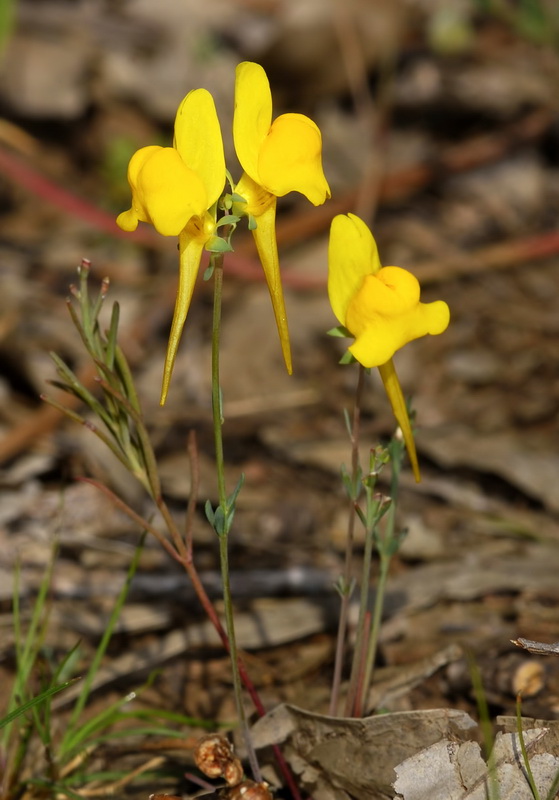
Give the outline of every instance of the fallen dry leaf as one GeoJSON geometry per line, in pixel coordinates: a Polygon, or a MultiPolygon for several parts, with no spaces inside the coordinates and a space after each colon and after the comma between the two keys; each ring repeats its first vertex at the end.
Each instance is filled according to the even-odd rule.
{"type": "MultiPolygon", "coordinates": [[[[488,788],[493,781],[498,787],[500,800],[533,800],[534,796],[527,780],[517,733],[504,734],[498,733],[493,752],[495,760],[495,772],[492,779],[481,754],[480,746],[474,742],[459,743],[448,740],[439,742],[413,756],[395,768],[398,777],[394,784],[398,799],[407,800],[485,800],[488,795],[488,788]]],[[[559,758],[548,753],[532,755],[533,746],[546,736],[547,728],[540,728],[524,732],[524,740],[535,782],[541,797],[546,797],[559,768],[559,758]]]]}
{"type": "Polygon", "coordinates": [[[468,731],[475,727],[475,723],[469,715],[462,711],[443,709],[391,713],[360,719],[337,718],[311,713],[287,704],[281,704],[253,726],[254,746],[261,748],[274,744],[281,744],[285,756],[304,789],[316,800],[380,800],[393,797],[394,768],[429,742],[433,744],[449,737],[460,740],[465,739],[468,731]]]}

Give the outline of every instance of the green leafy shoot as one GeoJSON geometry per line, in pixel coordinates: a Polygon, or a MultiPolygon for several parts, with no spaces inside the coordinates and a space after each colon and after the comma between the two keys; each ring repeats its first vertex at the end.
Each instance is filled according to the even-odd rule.
{"type": "Polygon", "coordinates": [[[56,353],[50,353],[58,373],[58,380],[51,381],[52,385],[76,397],[89,408],[101,425],[66,407],[57,400],[47,396],[45,400],[75,421],[89,428],[110,450],[121,463],[136,477],[154,500],[160,496],[160,487],[153,449],[142,417],[140,405],[128,363],[118,343],[119,307],[117,303],[113,303],[108,330],[103,331],[99,318],[109,287],[108,280],[104,280],[96,297],[92,298],[88,289],[89,262],[84,261],[79,269],[79,285],[71,289],[72,298],[68,300],[69,313],[97,372],[97,383],[101,391],[101,396],[89,389],[66,363],[56,353]]]}

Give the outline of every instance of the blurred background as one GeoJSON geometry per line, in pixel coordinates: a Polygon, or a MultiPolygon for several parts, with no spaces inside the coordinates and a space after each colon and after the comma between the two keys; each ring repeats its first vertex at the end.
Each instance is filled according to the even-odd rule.
{"type": "MultiPolygon", "coordinates": [[[[408,534],[391,574],[380,666],[398,667],[446,653],[436,674],[384,701],[389,709],[472,704],[472,693],[463,652],[444,648],[457,642],[478,654],[491,707],[503,711],[514,705],[516,669],[528,659],[508,641],[519,636],[551,642],[559,637],[559,490],[559,8],[554,0],[218,0],[1,0],[0,31],[0,492],[0,599],[8,627],[13,562],[23,562],[22,599],[31,601],[56,533],[61,546],[55,573],[50,645],[63,651],[79,636],[94,643],[133,552],[139,532],[90,486],[74,482],[82,474],[101,479],[143,513],[150,513],[142,491],[88,432],[46,409],[39,397],[55,374],[48,352],[54,350],[79,371],[86,364],[64,302],[82,257],[92,260],[92,285],[109,276],[110,298],[121,303],[121,343],[134,369],[144,411],[159,453],[165,493],[179,516],[191,489],[185,442],[190,429],[197,430],[201,471],[200,512],[195,531],[197,564],[216,591],[217,545],[201,511],[207,497],[215,501],[209,393],[211,284],[199,282],[189,314],[166,407],[158,408],[160,378],[177,282],[177,244],[145,227],[135,237],[118,231],[113,218],[130,204],[125,171],[132,152],[146,144],[170,144],[176,107],[190,88],[205,87],[215,96],[230,170],[239,177],[230,134],[235,65],[243,60],[259,61],[270,76],[276,114],[296,110],[311,116],[321,128],[332,200],[316,210],[295,194],[280,202],[278,232],[294,358],[294,376],[285,375],[267,291],[249,237],[240,230],[234,254],[226,259],[222,378],[229,481],[246,476],[230,546],[239,604],[248,615],[278,612],[256,637],[240,642],[254,652],[254,671],[270,704],[282,698],[323,711],[330,678],[337,597],[330,587],[341,571],[346,523],[339,468],[350,456],[342,409],[351,407],[356,371],[338,364],[344,344],[324,334],[336,324],[326,297],[327,237],[331,216],[352,211],[372,225],[383,263],[407,267],[422,281],[424,300],[445,299],[451,307],[451,324],[446,334],[412,343],[396,356],[396,369],[417,413],[417,440],[424,480],[419,485],[404,471],[400,517],[408,534]]],[[[139,659],[118,673],[121,683],[165,664],[164,703],[179,700],[187,712],[220,719],[233,713],[226,660],[170,650],[170,634],[200,621],[181,574],[154,542],[147,544],[121,644],[139,659]],[[215,685],[200,690],[201,673],[214,675],[215,685]]],[[[545,717],[559,714],[559,674],[554,663],[539,662],[524,712],[545,717]]],[[[375,374],[366,390],[363,452],[393,432],[391,412],[375,374]]],[[[0,672],[11,675],[10,636],[5,635],[0,672]]]]}

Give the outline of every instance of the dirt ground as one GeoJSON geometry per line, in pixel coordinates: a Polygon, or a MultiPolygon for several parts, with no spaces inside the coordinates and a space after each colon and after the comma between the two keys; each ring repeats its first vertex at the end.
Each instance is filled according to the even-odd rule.
{"type": "MultiPolygon", "coordinates": [[[[4,48],[0,82],[0,393],[0,522],[1,682],[9,687],[15,669],[12,600],[15,563],[21,563],[20,603],[28,616],[55,540],[58,544],[45,649],[55,661],[80,641],[80,665],[90,661],[140,538],[137,526],[80,475],[102,481],[147,519],[153,511],[141,488],[87,430],[48,408],[39,398],[55,375],[48,351],[55,351],[79,372],[87,364],[64,302],[82,257],[92,261],[91,285],[110,276],[109,298],[121,304],[121,344],[132,366],[144,413],[156,447],[165,495],[176,518],[182,520],[192,485],[186,447],[189,431],[196,431],[201,479],[195,529],[195,561],[210,594],[220,608],[218,545],[203,515],[206,498],[216,503],[210,408],[211,282],[197,284],[166,407],[158,407],[161,374],[177,279],[176,242],[146,230],[136,238],[119,233],[112,220],[130,201],[124,173],[130,152],[148,143],[170,143],[175,107],[189,89],[204,86],[215,94],[230,164],[234,165],[230,129],[235,64],[247,58],[264,64],[270,76],[277,114],[291,109],[312,115],[323,131],[325,168],[334,198],[318,210],[291,194],[280,206],[278,230],[294,359],[294,376],[285,375],[266,288],[249,237],[241,231],[235,253],[226,259],[222,369],[228,486],[246,476],[229,545],[240,648],[267,710],[283,702],[320,714],[328,710],[338,608],[334,584],[343,567],[347,507],[339,467],[351,458],[342,410],[351,408],[356,371],[338,364],[344,344],[325,333],[336,324],[326,296],[327,230],[335,213],[354,211],[371,223],[384,264],[399,264],[418,275],[424,300],[444,299],[451,308],[451,325],[443,335],[413,342],[397,355],[396,365],[405,393],[413,397],[422,480],[416,485],[408,468],[403,473],[398,523],[408,534],[391,567],[372,707],[394,712],[444,708],[478,715],[471,663],[477,664],[491,717],[515,714],[516,693],[523,690],[523,715],[551,721],[559,717],[559,660],[522,651],[510,639],[559,640],[559,344],[559,21],[550,15],[544,24],[521,14],[522,2],[500,15],[471,0],[445,16],[444,4],[374,1],[322,6],[311,1],[159,4],[157,13],[144,1],[22,2],[4,48]]],[[[229,664],[181,569],[148,537],[121,619],[102,666],[89,714],[151,680],[136,702],[216,724],[235,720],[229,664]]],[[[127,793],[194,792],[190,738],[201,731],[193,724],[181,755],[169,745],[162,774],[127,793]]],[[[394,423],[378,377],[371,374],[366,387],[362,450],[390,437],[394,423]]],[[[152,745],[141,736],[98,755],[101,764],[147,758],[152,745]]],[[[61,726],[76,686],[56,700],[61,726]]],[[[341,797],[384,797],[346,788],[341,797]]],[[[363,546],[357,541],[356,577],[363,546]]]]}

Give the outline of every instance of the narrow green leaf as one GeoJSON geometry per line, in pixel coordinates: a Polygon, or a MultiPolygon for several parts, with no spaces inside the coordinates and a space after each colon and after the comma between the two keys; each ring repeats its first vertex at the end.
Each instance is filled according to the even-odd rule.
{"type": "Polygon", "coordinates": [[[349,439],[351,440],[353,436],[353,429],[352,420],[349,411],[344,407],[343,414],[344,420],[349,439]]]}
{"type": "Polygon", "coordinates": [[[124,388],[124,394],[137,413],[141,416],[141,407],[132,375],[128,362],[121,348],[117,343],[115,350],[116,367],[124,388]]]}
{"type": "Polygon", "coordinates": [[[70,391],[86,404],[104,423],[112,431],[112,421],[103,406],[91,392],[84,387],[75,374],[56,353],[52,352],[49,353],[56,366],[59,374],[63,381],[67,386],[67,390],[70,391]]]}
{"type": "Polygon", "coordinates": [[[112,309],[110,325],[107,335],[107,340],[105,358],[105,363],[110,370],[114,369],[115,360],[115,356],[117,345],[117,340],[119,320],[119,305],[116,301],[113,305],[112,309]]]}
{"type": "Polygon", "coordinates": [[[82,678],[76,677],[61,684],[57,684],[45,690],[31,699],[19,706],[0,720],[0,730],[31,709],[45,702],[45,700],[62,691],[82,678]]]}
{"type": "Polygon", "coordinates": [[[239,494],[243,485],[245,481],[245,476],[242,472],[234,489],[231,493],[227,499],[227,503],[229,508],[234,507],[239,494]]]}
{"type": "Polygon", "coordinates": [[[207,500],[204,507],[205,511],[206,517],[212,528],[214,528],[215,514],[210,500],[207,500]]]}
{"type": "Polygon", "coordinates": [[[217,535],[221,537],[226,533],[226,516],[224,511],[222,507],[218,506],[215,510],[214,515],[213,527],[217,535]]]}

